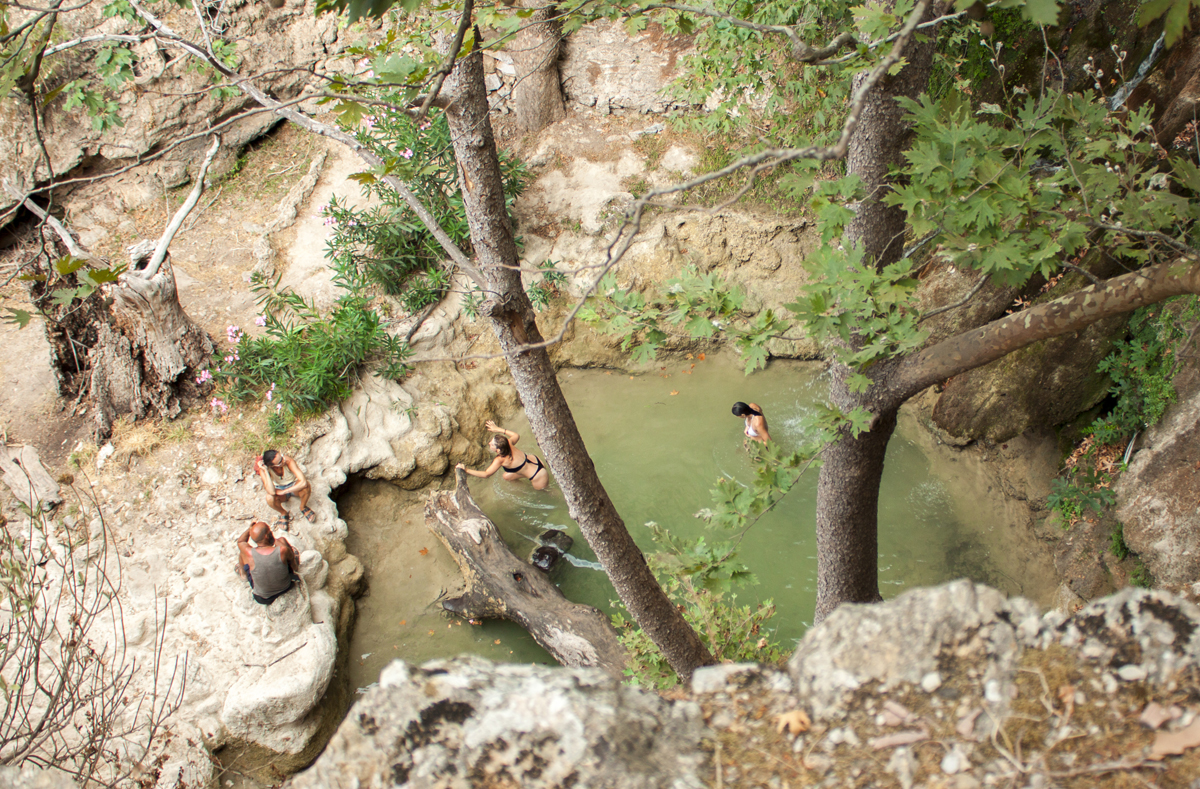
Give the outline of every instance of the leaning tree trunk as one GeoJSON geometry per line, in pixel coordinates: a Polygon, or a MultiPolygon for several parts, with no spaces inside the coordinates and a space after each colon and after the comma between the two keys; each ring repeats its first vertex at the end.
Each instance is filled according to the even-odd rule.
{"type": "Polygon", "coordinates": [[[565,117],[565,111],[558,64],[562,35],[555,6],[524,0],[522,6],[536,9],[525,22],[527,26],[516,35],[511,49],[517,74],[517,78],[513,91],[516,118],[523,133],[534,133],[565,117]]]}
{"type": "Polygon", "coordinates": [[[570,515],[577,523],[630,614],[656,644],[676,672],[686,681],[696,668],[714,662],[710,652],[662,590],[603,487],[566,402],[534,318],[534,310],[521,284],[520,263],[504,201],[500,168],[488,112],[480,50],[476,50],[459,60],[447,85],[453,98],[446,112],[459,168],[464,204],[472,239],[491,297],[483,307],[502,348],[534,434],[567,501],[570,515]]]}
{"type": "MultiPolygon", "coordinates": [[[[887,396],[887,378],[891,365],[877,364],[868,373],[877,383],[866,393],[851,392],[845,383],[851,371],[834,361],[830,398],[846,413],[861,405],[875,414],[870,429],[854,439],[847,428],[825,451],[819,476],[817,510],[818,591],[814,623],[819,623],[842,602],[873,602],[880,599],[877,573],[878,496],[887,444],[895,427],[897,411],[902,400],[887,396]]],[[[884,205],[883,200],[891,190],[889,169],[902,166],[910,131],[896,98],[903,96],[915,99],[928,83],[936,36],[930,34],[925,41],[912,40],[905,49],[906,66],[895,76],[884,76],[869,93],[847,153],[847,171],[860,176],[867,191],[845,233],[845,242],[863,247],[865,264],[881,268],[902,257],[907,216],[900,207],[884,205]]],[[[932,3],[925,13],[925,21],[940,14],[944,3],[932,3]]]]}
{"type": "Polygon", "coordinates": [[[622,675],[627,656],[608,617],[596,608],[568,600],[544,572],[514,555],[505,544],[494,524],[479,508],[470,493],[465,472],[458,470],[456,490],[434,492],[425,508],[426,524],[454,557],[463,574],[466,586],[462,595],[442,602],[444,608],[467,618],[504,618],[522,625],[561,665],[600,667],[616,675],[622,675]]]}

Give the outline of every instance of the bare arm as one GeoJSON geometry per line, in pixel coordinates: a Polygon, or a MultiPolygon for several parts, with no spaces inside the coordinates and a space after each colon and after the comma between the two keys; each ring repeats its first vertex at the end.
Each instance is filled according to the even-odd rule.
{"type": "Polygon", "coordinates": [[[285,460],[286,467],[291,470],[296,479],[295,483],[287,488],[288,491],[294,492],[308,487],[308,482],[306,477],[293,457],[288,456],[285,460]]]}
{"type": "Polygon", "coordinates": [[[275,494],[275,487],[260,457],[255,460],[254,468],[259,477],[265,492],[271,494],[275,494]]]}
{"type": "Polygon", "coordinates": [[[485,427],[491,432],[504,434],[509,441],[510,445],[515,446],[519,441],[520,436],[517,433],[498,427],[493,421],[489,420],[485,422],[485,427]]]}
{"type": "Polygon", "coordinates": [[[487,478],[495,474],[500,468],[503,462],[502,458],[496,456],[486,470],[482,471],[477,471],[466,467],[461,463],[457,464],[456,468],[461,469],[471,476],[481,478],[487,478]]]}
{"type": "Polygon", "coordinates": [[[299,568],[298,556],[296,551],[285,538],[280,537],[277,541],[281,544],[281,553],[291,571],[298,574],[299,568]]]}

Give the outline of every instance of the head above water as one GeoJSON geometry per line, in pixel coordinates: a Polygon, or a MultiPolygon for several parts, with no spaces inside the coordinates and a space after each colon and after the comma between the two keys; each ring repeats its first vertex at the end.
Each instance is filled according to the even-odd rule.
{"type": "Polygon", "coordinates": [[[274,536],[268,524],[262,521],[253,521],[249,528],[249,536],[258,546],[269,546],[274,544],[274,536]]]}
{"type": "Polygon", "coordinates": [[[500,435],[494,435],[488,445],[495,451],[497,456],[502,457],[506,457],[512,455],[512,449],[506,436],[500,435]]]}
{"type": "Polygon", "coordinates": [[[262,453],[262,460],[264,464],[273,467],[282,461],[282,455],[277,450],[269,449],[262,453]]]}
{"type": "Polygon", "coordinates": [[[741,417],[754,416],[762,416],[762,412],[754,409],[749,404],[739,401],[733,405],[732,410],[733,415],[741,417]]]}

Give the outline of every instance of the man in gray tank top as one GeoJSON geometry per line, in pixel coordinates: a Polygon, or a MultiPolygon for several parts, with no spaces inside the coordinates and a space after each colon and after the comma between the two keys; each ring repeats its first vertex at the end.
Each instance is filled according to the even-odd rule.
{"type": "Polygon", "coordinates": [[[268,605],[291,589],[299,568],[298,556],[295,550],[285,538],[276,538],[267,523],[255,520],[237,541],[239,552],[239,571],[250,583],[253,599],[260,604],[268,605]]]}

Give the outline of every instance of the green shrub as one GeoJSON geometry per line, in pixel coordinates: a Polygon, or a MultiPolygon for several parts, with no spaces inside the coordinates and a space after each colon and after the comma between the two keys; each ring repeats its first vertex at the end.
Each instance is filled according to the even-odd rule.
{"type": "MultiPolygon", "coordinates": [[[[756,584],[757,580],[744,565],[735,562],[731,546],[723,544],[708,545],[703,538],[687,541],[677,540],[657,524],[647,523],[655,540],[666,551],[647,558],[665,592],[718,661],[751,662],[780,665],[788,655],[775,641],[769,623],[776,610],[772,599],[755,605],[737,605],[737,595],[732,592],[732,587],[756,584]]],[[[613,616],[613,622],[629,655],[625,673],[633,683],[663,690],[678,685],[678,677],[649,637],[628,618],[619,613],[613,616]]]]}
{"type": "MultiPolygon", "coordinates": [[[[406,309],[414,312],[445,297],[451,279],[440,268],[445,252],[404,201],[377,173],[359,173],[352,177],[363,185],[365,195],[375,198],[377,205],[363,210],[335,197],[324,209],[326,226],[332,227],[326,255],[342,267],[354,267],[366,281],[399,298],[406,309]]],[[[357,139],[385,162],[386,172],[401,177],[429,210],[454,243],[470,253],[470,234],[462,199],[448,125],[440,110],[433,110],[426,121],[416,125],[407,115],[386,111],[360,119],[357,114],[344,120],[359,123],[355,132],[357,139]]],[[[506,204],[508,208],[529,181],[529,173],[520,159],[501,151],[501,164],[506,204]]]]}
{"type": "MultiPolygon", "coordinates": [[[[284,433],[295,417],[315,413],[350,396],[362,367],[369,366],[385,377],[398,378],[407,371],[404,361],[411,351],[398,339],[388,334],[364,292],[364,283],[343,271],[335,280],[346,290],[327,314],[322,314],[315,305],[297,294],[278,290],[278,279],[271,283],[255,276],[252,287],[265,314],[255,321],[265,327],[265,335],[249,337],[237,326],[227,327],[228,353],[214,371],[202,371],[197,381],[215,380],[227,397],[238,402],[262,397],[274,406],[267,425],[273,434],[284,433]]],[[[214,397],[209,406],[221,413],[228,408],[223,399],[214,397]]]]}

